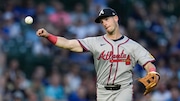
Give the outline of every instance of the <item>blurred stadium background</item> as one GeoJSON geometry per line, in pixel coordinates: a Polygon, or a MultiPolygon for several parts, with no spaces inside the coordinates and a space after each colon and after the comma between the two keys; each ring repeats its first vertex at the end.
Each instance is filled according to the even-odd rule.
{"type": "MultiPolygon", "coordinates": [[[[121,28],[121,32],[141,44],[153,54],[156,59],[155,63],[160,74],[161,74],[161,78],[160,82],[156,88],[151,94],[144,96],[140,93],[140,88],[134,83],[134,101],[180,101],[180,10],[180,0],[0,0],[0,78],[0,101],[96,101],[96,77],[94,69],[92,57],[90,53],[76,53],[66,50],[57,48],[45,39],[37,37],[35,34],[37,29],[44,27],[50,32],[56,35],[63,36],[70,39],[75,38],[82,38],[92,36],[103,35],[104,31],[100,25],[94,23],[94,19],[99,10],[104,7],[111,7],[115,9],[119,15],[120,19],[119,23],[121,28]],[[33,17],[35,21],[32,25],[26,25],[24,22],[24,18],[28,15],[33,17]]],[[[134,69],[134,78],[145,76],[145,71],[138,64],[134,69]]]]}

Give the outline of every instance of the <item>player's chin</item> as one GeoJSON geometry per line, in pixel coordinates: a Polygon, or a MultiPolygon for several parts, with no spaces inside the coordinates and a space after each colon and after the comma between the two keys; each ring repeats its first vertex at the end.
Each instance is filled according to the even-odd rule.
{"type": "Polygon", "coordinates": [[[113,33],[113,31],[109,30],[107,30],[108,34],[112,35],[113,33]]]}
{"type": "Polygon", "coordinates": [[[105,30],[110,34],[114,32],[114,30],[110,27],[105,30]]]}
{"type": "Polygon", "coordinates": [[[111,28],[109,27],[107,28],[106,29],[107,32],[111,31],[111,28]]]}

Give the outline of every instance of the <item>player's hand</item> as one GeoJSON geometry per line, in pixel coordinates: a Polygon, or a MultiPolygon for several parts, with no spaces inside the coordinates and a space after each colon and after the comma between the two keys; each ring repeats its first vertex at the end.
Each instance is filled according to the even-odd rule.
{"type": "Polygon", "coordinates": [[[39,29],[38,29],[36,33],[37,36],[42,37],[48,37],[49,33],[43,28],[39,29]]]}

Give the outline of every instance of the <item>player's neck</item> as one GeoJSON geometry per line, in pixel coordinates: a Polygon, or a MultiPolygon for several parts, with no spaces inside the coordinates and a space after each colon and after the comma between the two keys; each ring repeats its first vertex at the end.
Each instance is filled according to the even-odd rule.
{"type": "Polygon", "coordinates": [[[116,40],[122,37],[122,35],[119,30],[118,28],[117,30],[116,30],[112,33],[111,34],[107,34],[107,37],[112,40],[116,40]]]}
{"type": "Polygon", "coordinates": [[[107,37],[110,39],[115,40],[121,37],[123,35],[119,34],[107,34],[107,37]]]}

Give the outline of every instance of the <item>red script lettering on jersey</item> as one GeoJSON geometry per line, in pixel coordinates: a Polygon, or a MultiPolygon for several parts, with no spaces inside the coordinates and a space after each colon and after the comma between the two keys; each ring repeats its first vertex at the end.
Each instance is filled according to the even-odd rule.
{"type": "Polygon", "coordinates": [[[101,59],[105,60],[109,60],[111,62],[126,62],[126,65],[129,65],[130,64],[130,60],[131,60],[129,55],[125,54],[124,51],[124,50],[119,54],[113,54],[113,51],[110,51],[106,52],[104,51],[106,50],[102,51],[100,55],[97,59],[100,60],[101,59]]]}
{"type": "Polygon", "coordinates": [[[102,53],[101,51],[100,57],[99,55],[98,60],[100,59],[107,60],[114,58],[126,58],[126,54],[124,54],[124,50],[120,53],[122,54],[113,54],[113,51],[109,51],[106,53],[105,54],[105,49],[102,53]]]}

